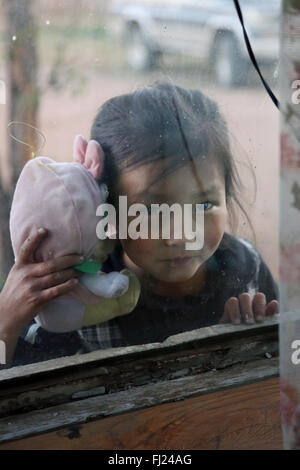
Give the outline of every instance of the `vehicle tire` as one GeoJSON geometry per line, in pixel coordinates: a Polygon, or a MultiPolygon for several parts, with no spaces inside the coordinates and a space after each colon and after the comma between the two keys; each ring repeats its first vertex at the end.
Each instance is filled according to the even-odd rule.
{"type": "Polygon", "coordinates": [[[140,28],[137,24],[132,24],[127,27],[125,35],[125,47],[126,61],[129,66],[133,69],[137,71],[144,71],[153,69],[157,66],[159,54],[158,51],[154,51],[152,47],[148,43],[142,32],[140,28]]]}
{"type": "Polygon", "coordinates": [[[213,80],[219,85],[226,88],[237,86],[242,86],[246,84],[248,73],[248,64],[242,56],[237,39],[230,32],[217,33],[214,43],[211,55],[211,71],[213,75],[213,80]]]}

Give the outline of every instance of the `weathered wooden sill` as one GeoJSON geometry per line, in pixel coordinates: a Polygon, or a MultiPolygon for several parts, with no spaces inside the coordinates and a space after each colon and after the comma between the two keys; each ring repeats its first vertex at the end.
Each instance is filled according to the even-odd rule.
{"type": "Polygon", "coordinates": [[[267,378],[278,376],[278,317],[265,319],[264,324],[249,326],[219,325],[192,331],[171,337],[162,343],[110,349],[13,368],[0,371],[0,442],[23,438],[63,427],[157,405],[257,381],[267,378]]]}

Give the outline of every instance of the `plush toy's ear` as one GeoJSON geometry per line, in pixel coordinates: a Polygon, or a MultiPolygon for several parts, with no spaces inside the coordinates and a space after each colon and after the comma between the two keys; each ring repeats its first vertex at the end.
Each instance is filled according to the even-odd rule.
{"type": "Polygon", "coordinates": [[[87,168],[95,179],[99,179],[101,175],[103,169],[104,161],[104,154],[102,149],[98,142],[94,140],[87,142],[85,138],[78,134],[75,138],[73,146],[73,161],[81,164],[87,168]]]}
{"type": "Polygon", "coordinates": [[[88,143],[85,138],[81,135],[77,135],[74,140],[73,147],[73,161],[79,163],[84,164],[86,151],[88,143]]]}

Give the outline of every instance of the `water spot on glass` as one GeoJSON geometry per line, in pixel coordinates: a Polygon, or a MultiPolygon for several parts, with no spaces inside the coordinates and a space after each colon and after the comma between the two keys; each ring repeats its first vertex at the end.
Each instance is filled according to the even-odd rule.
{"type": "Polygon", "coordinates": [[[0,80],[0,104],[6,104],[6,86],[4,81],[2,80],[0,80]]]}

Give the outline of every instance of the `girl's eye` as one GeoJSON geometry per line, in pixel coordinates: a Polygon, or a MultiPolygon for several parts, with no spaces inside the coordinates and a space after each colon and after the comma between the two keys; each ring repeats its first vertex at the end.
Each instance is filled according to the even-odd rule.
{"type": "Polygon", "coordinates": [[[205,201],[207,202],[202,203],[204,207],[204,211],[210,210],[214,205],[214,203],[210,201],[205,201]]]}

